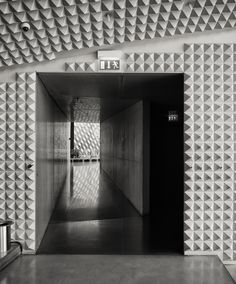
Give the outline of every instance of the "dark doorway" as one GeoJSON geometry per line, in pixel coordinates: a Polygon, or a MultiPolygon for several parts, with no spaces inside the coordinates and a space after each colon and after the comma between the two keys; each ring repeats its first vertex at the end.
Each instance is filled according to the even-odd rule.
{"type": "Polygon", "coordinates": [[[164,249],[172,251],[183,252],[183,246],[183,163],[183,92],[181,88],[173,89],[173,97],[164,104],[160,104],[156,101],[152,101],[150,109],[150,212],[151,234],[151,242],[155,244],[155,248],[159,250],[164,249]]]}
{"type": "MultiPolygon", "coordinates": [[[[138,97],[143,99],[149,107],[143,119],[149,120],[149,172],[150,176],[149,185],[150,189],[149,194],[150,205],[149,215],[145,217],[144,227],[146,232],[146,244],[154,252],[170,252],[183,253],[183,209],[184,179],[184,172],[183,149],[184,141],[183,134],[184,78],[183,74],[163,74],[161,81],[157,80],[154,74],[128,74],[125,80],[125,94],[129,94],[132,97],[138,97]]],[[[148,130],[145,134],[148,135],[148,130]]]]}
{"type": "MultiPolygon", "coordinates": [[[[100,169],[98,165],[87,167],[85,178],[88,171],[94,174],[94,168],[99,169],[96,178],[97,190],[93,195],[98,197],[94,207],[79,208],[80,200],[71,201],[74,197],[69,200],[71,205],[61,208],[65,194],[61,193],[61,201],[57,205],[41,246],[38,252],[48,254],[52,253],[87,254],[145,254],[168,253],[183,253],[183,194],[184,186],[183,177],[184,173],[183,148],[184,143],[183,136],[183,111],[184,103],[183,74],[68,74],[40,74],[40,78],[50,94],[64,113],[68,116],[68,121],[75,121],[75,112],[72,107],[79,98],[98,99],[101,123],[129,108],[141,101],[144,105],[143,126],[143,199],[146,203],[143,216],[125,195],[120,187],[113,183],[111,176],[100,169]]],[[[76,180],[76,172],[81,182],[81,168],[75,167],[73,171],[73,181],[71,189],[78,197],[82,196],[76,180]]],[[[116,140],[122,137],[128,137],[129,127],[122,128],[116,140]]],[[[116,175],[121,182],[121,187],[130,171],[126,170],[124,175],[116,175]]],[[[122,153],[134,147],[130,144],[125,150],[121,147],[117,149],[122,153]]],[[[123,119],[118,123],[130,125],[127,120],[123,119]]],[[[91,179],[85,180],[81,188],[84,188],[86,183],[91,183],[91,179]]],[[[121,162],[118,169],[125,168],[121,162]]],[[[121,146],[128,144],[120,143],[121,146]]]]}

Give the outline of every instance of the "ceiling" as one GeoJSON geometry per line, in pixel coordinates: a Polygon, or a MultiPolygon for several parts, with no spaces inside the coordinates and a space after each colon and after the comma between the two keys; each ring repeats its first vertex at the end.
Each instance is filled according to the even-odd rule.
{"type": "Polygon", "coordinates": [[[124,100],[120,98],[120,90],[122,82],[122,76],[115,74],[96,74],[50,73],[39,73],[38,76],[50,95],[54,98],[60,108],[70,121],[81,122],[99,122],[104,120],[113,114],[118,112],[122,109],[126,108],[138,101],[138,100],[134,98],[130,99],[126,98],[124,100]]]}
{"type": "Polygon", "coordinates": [[[236,0],[19,0],[0,0],[0,67],[9,66],[17,64],[29,63],[55,59],[57,52],[94,47],[98,47],[137,40],[149,39],[228,28],[232,28],[236,26],[236,0]],[[31,29],[27,32],[23,32],[19,25],[24,22],[29,22],[31,29]]]}
{"type": "Polygon", "coordinates": [[[103,73],[95,74],[57,73],[37,73],[44,86],[70,121],[81,122],[100,122],[143,99],[150,101],[156,101],[162,105],[168,105],[171,96],[172,104],[179,104],[179,92],[183,93],[183,74],[121,74],[103,73]],[[173,98],[173,92],[175,94],[176,102],[173,98]]]}

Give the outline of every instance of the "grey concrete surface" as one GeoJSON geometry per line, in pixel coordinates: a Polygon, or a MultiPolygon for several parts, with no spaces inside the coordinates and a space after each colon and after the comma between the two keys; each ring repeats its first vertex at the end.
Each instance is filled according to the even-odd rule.
{"type": "Polygon", "coordinates": [[[233,279],[234,279],[234,280],[236,284],[236,264],[232,264],[234,265],[226,265],[226,268],[230,274],[233,279]]]}
{"type": "MultiPolygon", "coordinates": [[[[143,120],[144,122],[143,113],[143,102],[139,101],[138,103],[118,113],[104,121],[100,124],[101,146],[100,145],[101,153],[101,167],[111,179],[117,187],[121,190],[141,215],[149,211],[148,205],[144,204],[144,193],[148,192],[147,187],[144,192],[143,185],[143,120]]],[[[146,203],[150,200],[145,198],[146,203]]]]}
{"type": "Polygon", "coordinates": [[[41,255],[39,256],[22,256],[3,271],[0,275],[0,283],[9,284],[65,284],[83,284],[119,284],[128,284],[132,283],[139,284],[231,284],[234,282],[224,266],[217,257],[190,257],[166,255],[164,256],[130,256],[86,255],[51,255],[45,256],[41,255]]]}

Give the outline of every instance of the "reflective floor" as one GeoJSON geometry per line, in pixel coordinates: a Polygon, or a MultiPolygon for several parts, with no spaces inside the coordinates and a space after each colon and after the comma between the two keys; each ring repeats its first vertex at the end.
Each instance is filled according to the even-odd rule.
{"type": "Polygon", "coordinates": [[[138,216],[137,212],[123,195],[113,184],[107,176],[100,168],[100,162],[76,162],[72,164],[71,177],[71,184],[69,189],[65,189],[60,198],[54,216],[53,214],[52,223],[66,221],[76,221],[99,220],[110,219],[128,216],[138,216]]]}
{"type": "Polygon", "coordinates": [[[24,256],[19,258],[0,274],[0,283],[7,284],[67,284],[88,284],[92,283],[101,284],[179,284],[233,284],[234,282],[226,270],[224,266],[217,257],[209,257],[205,256],[197,257],[169,256],[139,256],[135,255],[131,256],[107,255],[46,255],[40,255],[36,256],[24,256]]]}
{"type": "Polygon", "coordinates": [[[143,220],[127,199],[124,196],[119,189],[117,189],[106,175],[100,168],[99,162],[89,162],[85,163],[74,163],[72,167],[71,176],[71,185],[69,189],[65,189],[62,193],[43,240],[37,254],[111,254],[142,253],[144,249],[143,242],[143,220]]]}
{"type": "Polygon", "coordinates": [[[168,242],[168,236],[163,240],[158,239],[159,234],[157,230],[152,229],[151,222],[148,217],[141,217],[119,189],[117,189],[105,173],[100,168],[99,162],[89,162],[85,163],[73,163],[71,174],[71,185],[69,189],[65,189],[62,193],[45,235],[38,250],[37,254],[153,254],[165,252],[166,253],[177,253],[174,242],[168,242]]]}

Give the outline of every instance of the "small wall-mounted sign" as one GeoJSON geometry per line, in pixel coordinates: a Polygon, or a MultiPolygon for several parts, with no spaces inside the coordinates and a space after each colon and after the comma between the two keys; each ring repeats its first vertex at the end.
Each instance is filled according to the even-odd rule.
{"type": "Polygon", "coordinates": [[[168,121],[171,122],[178,122],[178,118],[179,119],[177,111],[169,111],[168,114],[168,121]]]}
{"type": "Polygon", "coordinates": [[[100,70],[103,71],[119,71],[120,69],[120,59],[101,59],[99,60],[100,70]]]}

